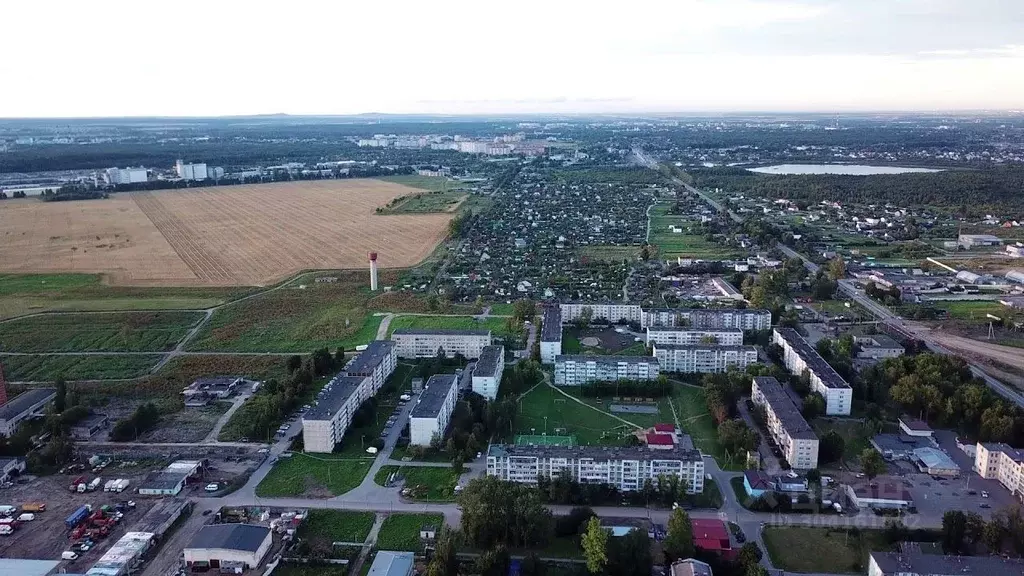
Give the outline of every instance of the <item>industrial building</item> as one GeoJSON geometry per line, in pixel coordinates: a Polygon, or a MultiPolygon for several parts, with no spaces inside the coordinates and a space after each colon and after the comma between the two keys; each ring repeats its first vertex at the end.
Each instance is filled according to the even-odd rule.
{"type": "Polygon", "coordinates": [[[44,560],[13,558],[0,558],[0,575],[5,576],[49,576],[60,574],[58,568],[61,564],[61,560],[44,560]]]}
{"type": "Polygon", "coordinates": [[[189,386],[182,391],[185,400],[185,404],[193,406],[204,405],[211,400],[223,400],[233,395],[237,388],[243,385],[246,380],[236,376],[217,376],[213,377],[201,377],[192,382],[189,386]]]}
{"type": "Polygon", "coordinates": [[[175,496],[181,493],[189,479],[199,474],[204,465],[203,461],[189,460],[180,460],[173,462],[160,471],[153,472],[147,475],[140,484],[138,491],[139,495],[162,496],[175,496]]]}
{"type": "Polygon", "coordinates": [[[590,321],[605,321],[611,323],[641,323],[641,309],[639,305],[610,302],[597,303],[577,302],[560,304],[561,321],[565,323],[571,323],[580,319],[583,315],[585,309],[590,309],[590,321]]]}
{"type": "Polygon", "coordinates": [[[256,569],[267,555],[273,543],[272,531],[268,527],[256,525],[228,523],[222,524],[205,525],[193,536],[189,544],[184,548],[183,559],[191,571],[199,571],[211,569],[226,573],[256,569]]]}
{"type": "Polygon", "coordinates": [[[792,468],[802,470],[816,469],[818,460],[819,441],[813,430],[803,417],[778,380],[772,377],[754,377],[752,387],[752,402],[763,408],[765,415],[765,424],[767,431],[781,451],[783,456],[792,468]]]}
{"type": "Polygon", "coordinates": [[[1012,494],[1024,501],[1024,450],[1013,448],[1003,443],[978,443],[976,447],[974,469],[981,477],[988,479],[996,479],[1012,494]]]}
{"type": "Polygon", "coordinates": [[[26,462],[24,458],[18,457],[5,457],[0,459],[0,482],[4,482],[9,480],[13,477],[25,472],[26,470],[26,462]]]}
{"type": "Polygon", "coordinates": [[[869,555],[868,576],[996,576],[1024,574],[1024,560],[1007,558],[1000,556],[947,556],[939,554],[927,554],[920,552],[880,552],[872,551],[869,555]]]}
{"type": "Polygon", "coordinates": [[[560,306],[545,306],[541,328],[540,348],[541,360],[542,364],[554,364],[555,357],[562,354],[562,323],[561,310],[560,306]]]}
{"type": "Polygon", "coordinates": [[[499,345],[492,345],[484,348],[472,372],[472,390],[489,400],[495,399],[500,385],[504,368],[504,347],[499,345]]]}
{"type": "Polygon", "coordinates": [[[156,534],[149,532],[127,532],[104,553],[102,557],[86,572],[86,576],[124,576],[133,572],[142,563],[142,559],[146,552],[155,544],[156,534]]]}
{"type": "Polygon", "coordinates": [[[912,460],[918,467],[921,472],[935,477],[952,478],[957,478],[960,474],[960,468],[946,453],[939,449],[934,447],[924,447],[915,450],[912,456],[912,460]]]}
{"type": "Polygon", "coordinates": [[[653,344],[653,354],[657,361],[661,371],[683,373],[717,373],[724,372],[730,367],[744,369],[749,365],[757,362],[757,349],[752,346],[684,345],[663,344],[653,344]]]}
{"type": "Polygon", "coordinates": [[[107,415],[99,413],[91,413],[86,417],[71,426],[70,431],[72,438],[79,440],[87,440],[101,430],[105,428],[109,425],[109,419],[107,415]]]}
{"type": "Polygon", "coordinates": [[[555,358],[554,384],[560,386],[577,386],[599,381],[633,380],[638,381],[655,380],[659,374],[659,362],[654,356],[602,356],[580,355],[560,355],[555,358]]]}
{"type": "Polygon", "coordinates": [[[643,311],[641,317],[641,326],[645,328],[653,326],[686,327],[691,329],[714,330],[728,329],[753,330],[766,330],[771,328],[771,311],[760,309],[714,308],[685,308],[683,309],[648,309],[643,311]]]}
{"type": "Polygon", "coordinates": [[[343,438],[355,413],[364,402],[378,393],[397,366],[397,347],[390,341],[372,341],[366,349],[348,363],[318,394],[314,404],[303,416],[303,436],[304,448],[306,452],[330,453],[343,438]]]}
{"type": "Polygon", "coordinates": [[[22,393],[0,406],[0,435],[11,437],[16,431],[18,426],[24,421],[42,413],[43,408],[56,397],[56,388],[32,388],[22,393]]]}
{"type": "Polygon", "coordinates": [[[429,446],[434,437],[443,438],[449,424],[451,415],[456,405],[458,398],[458,377],[454,375],[442,374],[435,374],[429,378],[424,389],[410,415],[410,444],[420,446],[429,446]]]}
{"type": "Polygon", "coordinates": [[[147,182],[149,177],[148,169],[142,167],[134,168],[115,168],[108,168],[104,173],[104,177],[108,184],[113,185],[123,185],[147,182]]]}
{"type": "Polygon", "coordinates": [[[874,478],[876,479],[855,484],[845,485],[848,498],[857,509],[877,509],[884,510],[907,509],[914,507],[914,502],[910,493],[899,480],[889,478],[874,478]]]}
{"type": "Polygon", "coordinates": [[[407,552],[380,550],[376,555],[367,576],[410,576],[414,573],[415,559],[413,552],[407,552]]]}
{"type": "Polygon", "coordinates": [[[970,250],[974,248],[980,247],[1001,246],[1002,240],[994,235],[982,234],[959,234],[957,242],[958,246],[966,250],[970,250]]]}
{"type": "Polygon", "coordinates": [[[439,352],[443,352],[447,357],[461,355],[469,359],[478,359],[484,348],[492,344],[492,338],[490,330],[456,330],[434,329],[429,330],[405,328],[400,328],[393,331],[391,339],[396,345],[398,358],[421,358],[437,356],[439,352]]]}
{"type": "Polygon", "coordinates": [[[858,358],[871,359],[878,359],[899,357],[905,353],[905,348],[889,336],[882,334],[875,334],[867,336],[854,336],[854,342],[859,348],[857,355],[858,358]]]}
{"type": "Polygon", "coordinates": [[[646,328],[646,339],[649,344],[698,345],[696,344],[710,345],[739,346],[743,344],[743,331],[738,329],[714,330],[700,330],[676,327],[658,326],[646,328]]]}
{"type": "Polygon", "coordinates": [[[207,179],[208,177],[207,165],[204,163],[191,164],[193,163],[185,164],[180,158],[175,165],[175,171],[178,177],[184,180],[199,181],[207,179]]]}
{"type": "Polygon", "coordinates": [[[849,415],[852,407],[852,388],[795,329],[784,327],[778,327],[773,330],[772,342],[782,347],[784,364],[792,374],[799,376],[806,370],[809,374],[811,391],[820,393],[825,398],[827,415],[849,415]]]}
{"type": "Polygon", "coordinates": [[[582,483],[611,485],[623,491],[639,491],[648,479],[656,481],[659,476],[675,476],[686,483],[687,493],[702,493],[704,488],[704,465],[700,452],[677,446],[670,450],[652,450],[645,446],[618,447],[600,446],[540,446],[491,444],[487,453],[487,474],[508,481],[531,484],[536,484],[538,476],[550,478],[565,473],[582,483]]]}

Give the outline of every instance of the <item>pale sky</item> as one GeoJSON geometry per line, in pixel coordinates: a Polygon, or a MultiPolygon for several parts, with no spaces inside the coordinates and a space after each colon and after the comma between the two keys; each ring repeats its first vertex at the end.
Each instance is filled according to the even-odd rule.
{"type": "Polygon", "coordinates": [[[480,0],[286,0],[174,0],[1,0],[3,54],[0,58],[0,117],[188,115],[411,113],[806,111],[1024,109],[1024,0],[480,0]]]}

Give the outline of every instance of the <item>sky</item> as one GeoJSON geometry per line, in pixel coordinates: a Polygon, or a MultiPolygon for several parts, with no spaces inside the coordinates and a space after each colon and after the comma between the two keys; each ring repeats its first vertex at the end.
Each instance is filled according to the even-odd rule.
{"type": "Polygon", "coordinates": [[[436,113],[441,114],[807,111],[1024,110],[1024,0],[519,0],[493,1],[425,0],[403,1],[373,0],[178,0],[171,2],[96,0],[9,0],[0,7],[5,51],[0,60],[0,117],[135,116],[200,116],[270,114],[436,113]]]}

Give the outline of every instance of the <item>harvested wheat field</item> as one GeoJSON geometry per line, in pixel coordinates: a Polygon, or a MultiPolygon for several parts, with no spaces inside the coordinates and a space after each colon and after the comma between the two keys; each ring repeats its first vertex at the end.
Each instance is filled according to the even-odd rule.
{"type": "Polygon", "coordinates": [[[352,179],[232,186],[117,194],[108,199],[65,202],[0,202],[0,272],[73,272],[109,274],[111,283],[129,285],[192,285],[203,286],[264,285],[303,269],[364,267],[368,251],[377,251],[380,266],[391,268],[411,266],[426,257],[443,237],[452,214],[378,215],[374,211],[394,198],[419,191],[405,186],[373,179],[352,179]]]}

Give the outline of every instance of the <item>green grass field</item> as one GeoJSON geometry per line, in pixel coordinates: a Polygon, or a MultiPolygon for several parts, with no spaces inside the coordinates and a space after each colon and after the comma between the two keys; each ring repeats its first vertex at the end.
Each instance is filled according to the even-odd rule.
{"type": "Polygon", "coordinates": [[[635,261],[640,252],[640,246],[627,246],[601,245],[599,246],[586,246],[579,249],[580,256],[590,258],[596,260],[620,262],[623,260],[635,261]]]}
{"type": "Polygon", "coordinates": [[[868,556],[871,551],[886,551],[890,548],[886,545],[881,531],[873,530],[860,530],[856,536],[839,530],[833,531],[826,528],[812,528],[767,526],[763,532],[763,538],[767,552],[774,566],[788,572],[801,572],[843,574],[862,574],[867,570],[868,556]],[[828,551],[827,555],[821,552],[828,551]]]}
{"type": "Polygon", "coordinates": [[[705,454],[713,455],[723,469],[739,470],[743,469],[743,462],[732,462],[727,459],[724,451],[719,443],[716,427],[707,409],[705,395],[703,389],[686,386],[676,385],[672,399],[674,405],[683,430],[692,437],[695,447],[705,454]]]}
{"type": "Polygon", "coordinates": [[[161,310],[186,309],[205,309],[251,292],[253,288],[128,287],[104,285],[99,275],[79,274],[0,274],[0,319],[47,311],[161,310]]]}
{"type": "Polygon", "coordinates": [[[430,191],[448,191],[468,188],[468,185],[459,181],[443,177],[424,176],[414,175],[397,175],[393,176],[383,176],[376,179],[430,191]]]}
{"type": "Polygon", "coordinates": [[[376,515],[372,512],[361,512],[341,510],[325,510],[315,509],[310,511],[308,519],[301,525],[298,535],[301,538],[320,539],[328,543],[337,542],[364,542],[370,532],[376,515]]]}
{"type": "Polygon", "coordinates": [[[963,321],[981,322],[986,323],[990,320],[986,315],[990,314],[1005,318],[1012,317],[1012,311],[997,301],[964,300],[962,301],[938,301],[931,303],[936,307],[947,311],[950,318],[963,321]]]}
{"type": "Polygon", "coordinates": [[[116,351],[139,352],[157,352],[172,349],[204,315],[197,312],[166,311],[162,312],[96,313],[92,314],[65,314],[34,316],[12,320],[0,325],[0,349],[17,352],[107,352],[116,351]]]}
{"type": "MultiPolygon", "coordinates": [[[[301,276],[283,288],[234,304],[218,309],[189,346],[190,350],[248,352],[308,352],[321,347],[327,347],[332,351],[338,347],[353,348],[374,338],[381,319],[368,310],[367,305],[372,295],[362,272],[338,272],[339,281],[332,283],[314,283],[312,274],[301,276]]],[[[394,271],[382,271],[381,284],[391,284],[398,277],[394,271]]]]}
{"type": "Polygon", "coordinates": [[[470,316],[442,316],[400,316],[393,318],[389,326],[388,337],[398,328],[433,329],[470,329],[491,330],[494,336],[508,336],[507,319],[500,317],[489,317],[482,321],[470,316]]]}
{"type": "Polygon", "coordinates": [[[205,355],[201,356],[181,356],[170,361],[156,373],[133,382],[115,383],[104,384],[102,391],[116,395],[130,397],[157,398],[172,398],[179,402],[182,390],[200,376],[223,375],[239,375],[258,380],[281,379],[286,375],[286,356],[240,356],[205,355]]]}
{"type": "Polygon", "coordinates": [[[453,212],[470,196],[464,191],[447,191],[425,192],[408,195],[395,200],[393,204],[380,210],[379,214],[419,214],[449,212],[453,212]]]}
{"type": "Polygon", "coordinates": [[[832,420],[817,418],[810,423],[820,439],[827,432],[834,430],[845,440],[843,461],[855,461],[864,450],[870,447],[869,435],[870,431],[861,423],[856,421],[832,420]]]}
{"type": "MultiPolygon", "coordinates": [[[[584,399],[589,405],[582,405],[569,399],[550,387],[541,385],[525,396],[520,402],[521,410],[516,419],[516,435],[542,434],[545,430],[550,434],[575,436],[578,445],[622,445],[625,441],[627,434],[635,428],[592,408],[600,406],[592,399],[584,399]]],[[[634,416],[645,416],[633,414],[624,415],[627,421],[634,422],[634,416]]],[[[607,410],[607,406],[600,409],[607,410]]]]}
{"type": "Polygon", "coordinates": [[[454,489],[458,481],[459,475],[451,467],[426,467],[400,466],[385,465],[375,475],[374,481],[381,486],[385,485],[390,474],[398,472],[404,478],[403,489],[407,488],[412,491],[409,498],[416,501],[433,502],[449,502],[454,501],[454,489]]]}
{"type": "Polygon", "coordinates": [[[365,477],[373,462],[373,458],[341,458],[329,455],[312,455],[297,453],[291,457],[278,461],[256,489],[256,494],[261,497],[275,497],[304,496],[318,498],[328,498],[346,493],[359,485],[365,477]]]}
{"type": "Polygon", "coordinates": [[[33,355],[31,356],[1,356],[6,376],[10,381],[20,381],[93,380],[124,379],[139,377],[147,373],[160,359],[161,355],[141,355],[119,356],[90,355],[74,356],[33,355]]]}
{"type": "Polygon", "coordinates": [[[438,532],[444,524],[444,517],[440,514],[399,513],[390,515],[384,520],[378,535],[377,548],[385,550],[421,552],[423,548],[420,538],[420,529],[432,525],[438,532]]]}
{"type": "Polygon", "coordinates": [[[686,217],[668,214],[669,204],[658,204],[650,210],[650,243],[656,245],[659,251],[658,257],[662,259],[672,259],[680,256],[685,257],[708,259],[719,259],[734,258],[743,254],[739,251],[733,248],[708,241],[699,233],[700,227],[698,223],[686,217]],[[669,225],[683,228],[683,233],[674,233],[670,230],[669,225]]]}

